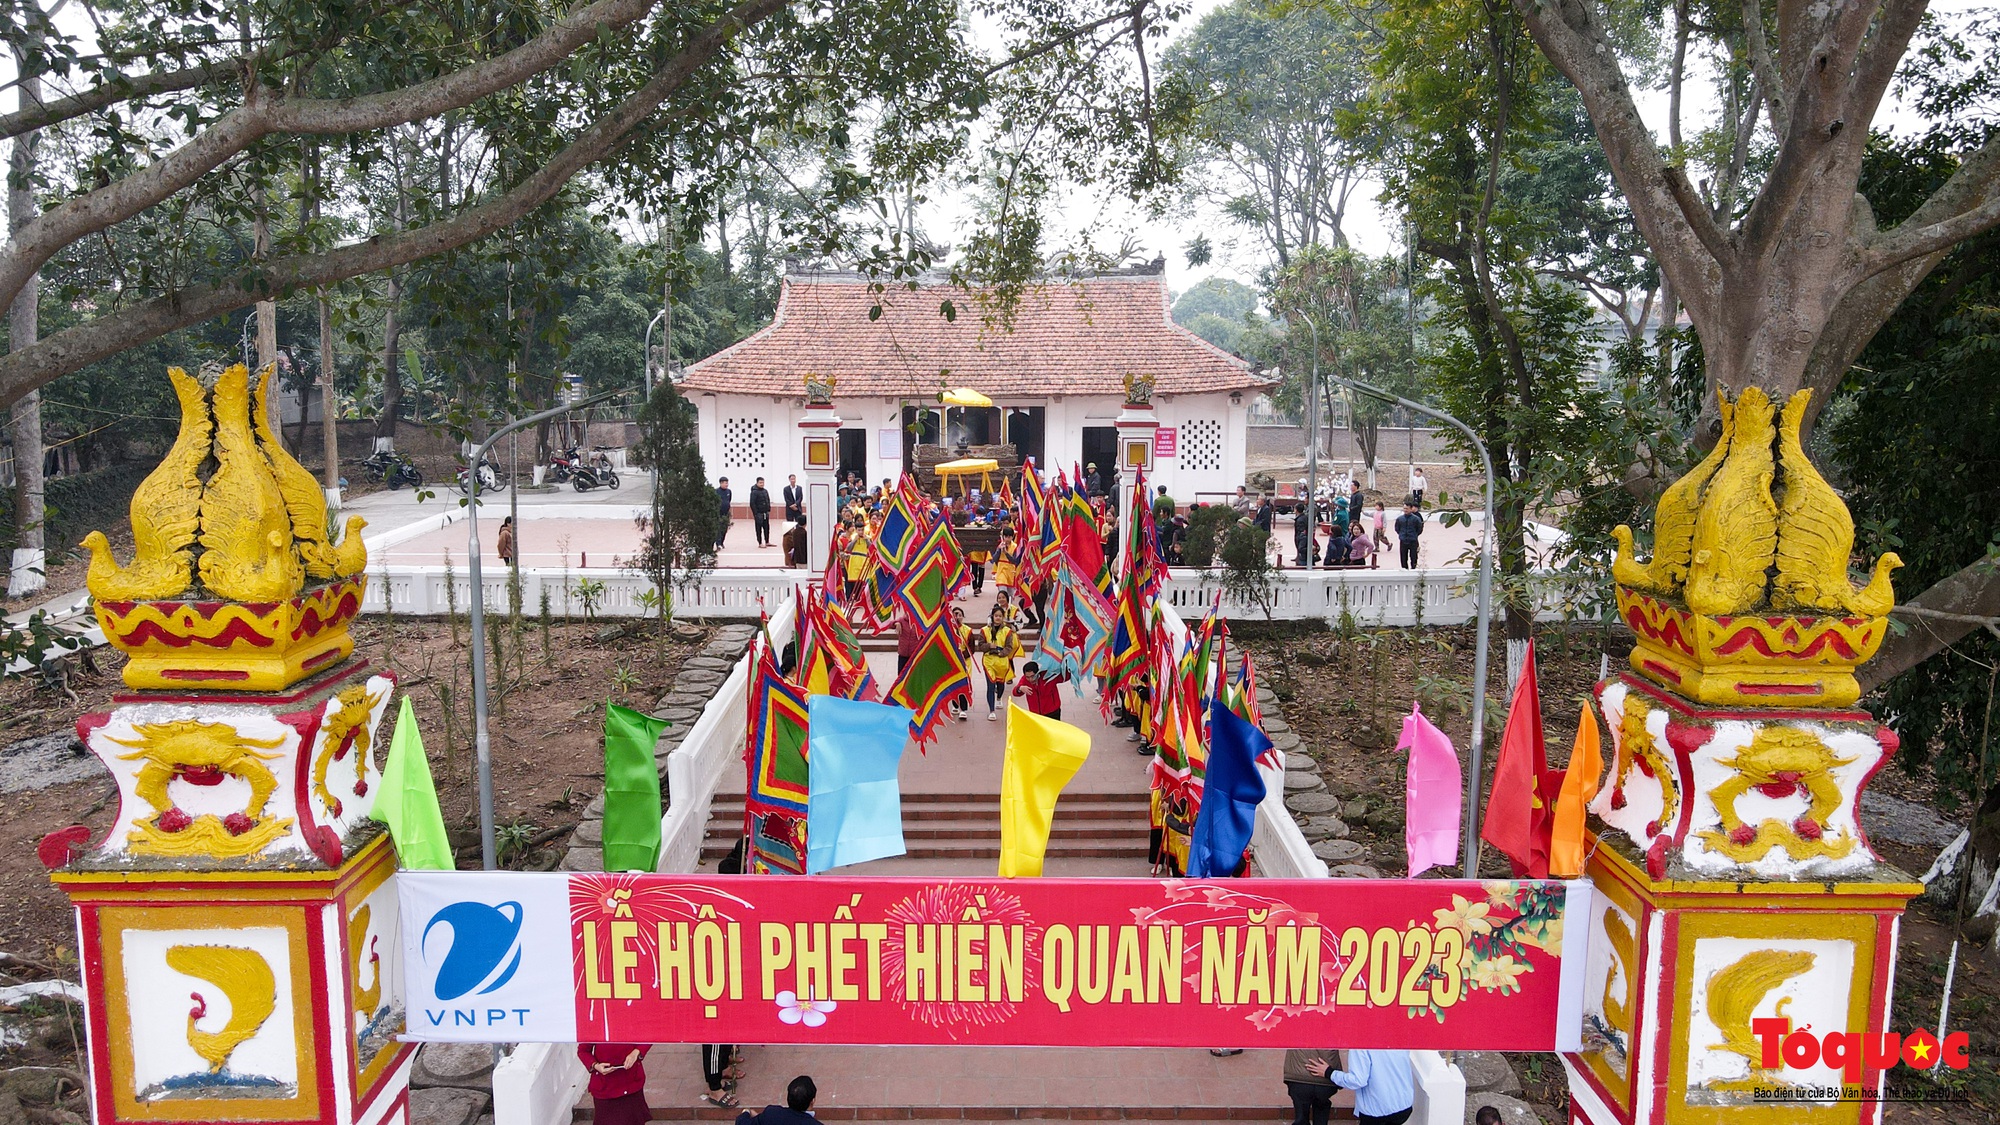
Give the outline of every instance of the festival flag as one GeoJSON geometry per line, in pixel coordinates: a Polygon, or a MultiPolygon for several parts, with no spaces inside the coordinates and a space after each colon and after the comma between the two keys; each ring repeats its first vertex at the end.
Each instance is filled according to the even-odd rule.
{"type": "Polygon", "coordinates": [[[655,748],[661,734],[671,723],[607,701],[604,743],[604,808],[602,826],[603,870],[613,872],[656,870],[661,841],[662,800],[655,748]]]}
{"type": "Polygon", "coordinates": [[[1269,738],[1217,701],[1210,705],[1207,773],[1189,845],[1186,873],[1191,878],[1232,877],[1240,869],[1254,830],[1256,808],[1266,795],[1265,781],[1254,761],[1270,744],[1269,738]]]}
{"type": "Polygon", "coordinates": [[[1554,803],[1549,846],[1549,875],[1556,878],[1576,878],[1584,872],[1585,809],[1598,790],[1602,764],[1596,717],[1587,705],[1582,711],[1573,749],[1554,803]]]}
{"type": "Polygon", "coordinates": [[[388,827],[402,868],[414,870],[451,870],[455,868],[434,785],[408,693],[403,695],[391,745],[378,782],[380,789],[370,816],[388,827]]]}
{"type": "Polygon", "coordinates": [[[1083,765],[1092,746],[1089,734],[1076,726],[1032,713],[1009,702],[1001,795],[1001,837],[998,873],[1000,877],[1041,876],[1054,812],[1061,792],[1083,765]]]}
{"type": "Polygon", "coordinates": [[[911,735],[918,741],[920,749],[933,737],[952,700],[962,695],[970,699],[970,677],[963,658],[948,632],[949,619],[943,619],[926,631],[920,647],[907,661],[888,692],[888,700],[906,708],[912,717],[911,735]]]}
{"type": "Polygon", "coordinates": [[[1547,878],[1548,870],[1547,810],[1539,789],[1547,769],[1533,646],[1531,639],[1511,705],[1498,756],[1494,779],[1485,811],[1480,837],[1509,857],[1515,878],[1547,878]]]}
{"type": "Polygon", "coordinates": [[[920,543],[924,527],[919,506],[913,503],[907,490],[900,486],[890,492],[884,504],[880,526],[871,546],[874,557],[892,582],[902,571],[912,552],[920,543]]]}
{"type": "Polygon", "coordinates": [[[904,854],[898,771],[912,716],[906,707],[815,696],[809,702],[809,732],[813,749],[807,815],[807,873],[817,874],[835,867],[904,854]]]}
{"type": "Polygon", "coordinates": [[[748,701],[747,781],[745,807],[745,835],[749,842],[745,870],[754,873],[805,874],[807,854],[807,819],[810,777],[807,697],[798,687],[780,676],[768,644],[760,644],[757,668],[748,701]]]}
{"type": "Polygon", "coordinates": [[[1449,738],[1414,707],[1404,720],[1397,748],[1408,753],[1406,780],[1406,852],[1410,878],[1434,866],[1448,866],[1458,858],[1463,797],[1460,764],[1449,738]]]}

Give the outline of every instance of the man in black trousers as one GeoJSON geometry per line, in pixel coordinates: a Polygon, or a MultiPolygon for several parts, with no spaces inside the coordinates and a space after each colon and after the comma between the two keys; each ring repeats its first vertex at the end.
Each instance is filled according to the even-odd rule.
{"type": "Polygon", "coordinates": [[[771,500],[763,478],[759,475],[755,480],[749,494],[748,504],[753,520],[756,542],[759,547],[771,547],[770,524],[771,500]]]}
{"type": "Polygon", "coordinates": [[[803,490],[797,483],[796,474],[788,476],[788,483],[782,491],[782,499],[786,521],[799,524],[804,519],[803,498],[803,490]]]}

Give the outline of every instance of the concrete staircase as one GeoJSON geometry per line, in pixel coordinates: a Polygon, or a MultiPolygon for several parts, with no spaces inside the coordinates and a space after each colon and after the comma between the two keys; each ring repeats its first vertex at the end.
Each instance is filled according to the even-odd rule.
{"type": "MultiPolygon", "coordinates": [[[[1050,858],[1145,859],[1150,828],[1147,793],[1066,793],[1059,802],[1046,854],[1050,858]]],[[[998,859],[1000,840],[998,795],[962,793],[903,793],[904,838],[911,858],[998,859]]],[[[726,855],[742,832],[744,811],[742,794],[718,794],[713,801],[702,859],[711,862],[726,855]]]]}

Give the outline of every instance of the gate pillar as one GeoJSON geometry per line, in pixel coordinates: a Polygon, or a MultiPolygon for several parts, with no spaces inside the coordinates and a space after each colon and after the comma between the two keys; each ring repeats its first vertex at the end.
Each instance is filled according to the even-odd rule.
{"type": "Polygon", "coordinates": [[[269,432],[263,402],[270,369],[256,382],[242,366],[171,375],[184,414],[178,440],[131,500],[136,557],[121,567],[102,535],[92,534],[88,584],[105,639],[124,653],[127,691],[78,721],[79,736],[117,780],[118,810],[108,835],[93,845],[88,828],[66,828],[43,839],[40,855],[75,908],[85,993],[93,1123],[268,1122],[374,1125],[405,1120],[412,1046],[396,1041],[403,1029],[394,848],[370,815],[380,785],[375,735],[395,689],[394,678],[353,657],[348,627],[363,601],[366,554],[358,516],[332,536],[321,488],[269,432]]]}
{"type": "Polygon", "coordinates": [[[1878,1122],[1884,1073],[1880,1065],[1788,1067],[1762,1050],[1771,1019],[1825,1033],[1887,1031],[1900,915],[1921,885],[1874,854],[1858,821],[1861,791],[1898,748],[1894,733],[1854,706],[1860,692],[1853,672],[1880,647],[1893,601],[1888,574],[1900,561],[1885,554],[1865,586],[1855,587],[1846,571],[1854,530],[1847,509],[1805,457],[1798,438],[1806,391],[1778,410],[1760,389],[1722,403],[1725,435],[1708,457],[1662,494],[1651,561],[1634,559],[1630,531],[1620,527],[1614,569],[1619,614],[1637,635],[1628,668],[1596,685],[1596,699],[1615,748],[1610,776],[1590,807],[1595,844],[1586,870],[1600,891],[1585,925],[1588,944],[1583,1050],[1562,1056],[1571,1091],[1571,1121],[1593,1125],[1878,1122]]]}

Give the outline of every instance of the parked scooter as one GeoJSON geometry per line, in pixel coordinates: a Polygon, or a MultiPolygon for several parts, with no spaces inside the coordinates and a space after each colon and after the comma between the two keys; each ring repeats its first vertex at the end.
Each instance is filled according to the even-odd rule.
{"type": "Polygon", "coordinates": [[[579,458],[571,467],[570,480],[577,492],[586,492],[596,487],[605,486],[617,491],[621,483],[617,473],[612,469],[610,458],[602,452],[595,452],[588,462],[584,462],[579,458]]]}
{"type": "Polygon", "coordinates": [[[389,489],[396,490],[407,484],[413,487],[423,487],[423,478],[421,472],[409,458],[392,450],[378,450],[360,463],[370,482],[386,483],[389,489]]]}

